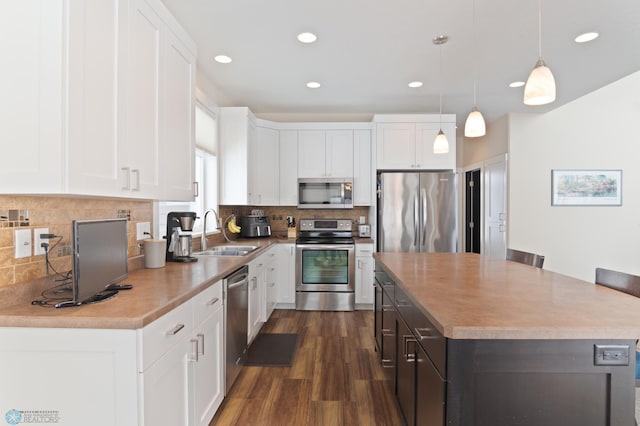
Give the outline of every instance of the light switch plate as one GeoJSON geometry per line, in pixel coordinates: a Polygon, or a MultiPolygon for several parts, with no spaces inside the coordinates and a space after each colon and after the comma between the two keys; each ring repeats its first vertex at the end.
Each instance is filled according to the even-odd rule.
{"type": "Polygon", "coordinates": [[[150,235],[145,234],[145,232],[150,233],[150,222],[138,222],[136,225],[136,239],[138,240],[142,240],[151,238],[150,235]]]}
{"type": "Polygon", "coordinates": [[[48,234],[49,232],[48,228],[37,228],[33,230],[34,234],[33,237],[34,244],[33,251],[35,255],[45,255],[46,251],[40,244],[44,242],[49,243],[49,239],[41,239],[40,236],[42,234],[48,234]]]}
{"type": "Polygon", "coordinates": [[[32,252],[31,233],[31,229],[24,229],[22,230],[15,230],[14,236],[15,242],[15,258],[31,257],[32,252]]]}

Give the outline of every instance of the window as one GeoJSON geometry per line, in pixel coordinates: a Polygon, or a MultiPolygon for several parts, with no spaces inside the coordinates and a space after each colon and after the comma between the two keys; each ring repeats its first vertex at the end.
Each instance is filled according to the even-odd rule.
{"type": "MultiPolygon", "coordinates": [[[[168,212],[177,211],[195,211],[199,219],[195,221],[193,232],[198,233],[202,232],[205,211],[213,208],[218,213],[218,173],[217,150],[217,122],[214,114],[196,103],[195,126],[196,151],[195,156],[195,178],[198,185],[198,194],[193,202],[159,202],[157,208],[158,213],[156,235],[161,237],[166,235],[166,220],[168,212]]],[[[216,227],[215,218],[211,213],[208,217],[207,232],[215,232],[216,227]]]]}

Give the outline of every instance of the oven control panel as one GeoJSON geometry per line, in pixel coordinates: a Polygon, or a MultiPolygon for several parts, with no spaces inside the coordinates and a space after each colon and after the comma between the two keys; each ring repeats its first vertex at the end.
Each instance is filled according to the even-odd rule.
{"type": "Polygon", "coordinates": [[[352,219],[300,219],[300,231],[352,231],[352,219]]]}

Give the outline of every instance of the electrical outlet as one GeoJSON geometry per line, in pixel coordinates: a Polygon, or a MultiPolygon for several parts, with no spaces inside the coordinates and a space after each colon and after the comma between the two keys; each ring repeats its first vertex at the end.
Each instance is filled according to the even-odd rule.
{"type": "Polygon", "coordinates": [[[14,236],[15,244],[15,258],[30,257],[32,253],[31,230],[27,229],[21,230],[15,230],[14,236]]]}
{"type": "Polygon", "coordinates": [[[144,232],[149,233],[150,233],[150,222],[138,222],[136,225],[136,239],[138,240],[142,240],[151,238],[152,237],[144,232]]]}
{"type": "Polygon", "coordinates": [[[36,228],[33,232],[33,237],[34,245],[33,249],[34,255],[44,255],[47,251],[40,245],[43,243],[49,243],[49,239],[42,239],[39,237],[43,234],[49,234],[49,228],[36,228]]]}

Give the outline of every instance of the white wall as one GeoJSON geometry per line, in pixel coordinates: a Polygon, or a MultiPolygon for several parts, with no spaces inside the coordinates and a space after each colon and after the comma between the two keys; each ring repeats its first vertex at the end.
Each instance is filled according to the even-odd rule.
{"type": "Polygon", "coordinates": [[[640,71],[610,85],[589,94],[571,103],[543,115],[513,114],[509,115],[509,169],[508,246],[546,255],[544,268],[593,282],[596,266],[640,275],[640,139],[638,132],[640,113],[640,71]],[[551,206],[551,169],[623,169],[622,207],[604,206],[551,206]]]}
{"type": "Polygon", "coordinates": [[[505,115],[492,122],[487,124],[487,132],[485,136],[477,138],[464,138],[463,147],[463,151],[459,151],[458,158],[463,157],[462,162],[463,167],[477,164],[483,161],[497,156],[506,152],[508,148],[508,116],[505,115]]]}

